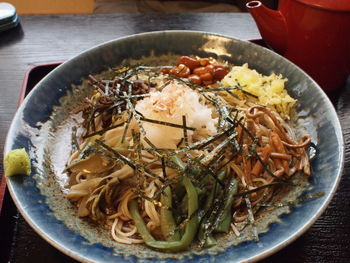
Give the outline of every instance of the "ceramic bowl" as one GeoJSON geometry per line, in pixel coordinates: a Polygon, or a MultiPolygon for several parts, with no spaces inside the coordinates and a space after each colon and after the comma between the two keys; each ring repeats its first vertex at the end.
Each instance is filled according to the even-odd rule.
{"type": "Polygon", "coordinates": [[[318,85],[298,67],[270,50],[248,42],[210,33],[185,31],[163,31],[133,35],[108,42],[88,50],[61,65],[44,78],[30,93],[19,108],[15,116],[8,134],[5,149],[5,155],[12,149],[25,147],[30,154],[33,163],[32,174],[28,176],[14,176],[7,179],[8,188],[19,210],[30,226],[49,243],[74,259],[85,262],[171,262],[177,261],[190,262],[248,262],[260,260],[286,246],[307,230],[323,212],[334,194],[340,179],[343,165],[343,152],[344,148],[341,128],[335,111],[330,101],[318,85]],[[61,186],[65,184],[65,179],[60,175],[64,167],[63,159],[67,157],[67,134],[60,128],[68,117],[64,114],[57,114],[57,110],[68,109],[75,104],[70,100],[72,84],[78,84],[90,74],[98,73],[108,68],[117,66],[129,59],[139,59],[143,57],[169,55],[197,55],[203,57],[213,56],[238,65],[246,64],[264,74],[276,73],[288,78],[287,87],[289,93],[298,100],[297,109],[300,121],[319,148],[319,154],[312,164],[312,175],[310,182],[312,188],[309,192],[324,192],[323,196],[308,200],[293,208],[291,213],[283,214],[278,222],[270,224],[267,232],[260,234],[260,242],[246,241],[236,246],[230,246],[218,251],[205,251],[201,253],[190,253],[165,255],[159,252],[147,252],[143,246],[124,246],[110,247],[108,241],[109,237],[90,224],[76,217],[74,208],[64,197],[61,186]],[[47,124],[55,122],[56,128],[47,124]]]}

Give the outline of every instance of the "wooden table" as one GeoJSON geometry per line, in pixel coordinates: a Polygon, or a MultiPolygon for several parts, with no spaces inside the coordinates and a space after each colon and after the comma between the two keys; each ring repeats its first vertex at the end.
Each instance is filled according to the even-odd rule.
{"type": "MultiPolygon", "coordinates": [[[[25,73],[31,66],[54,61],[65,61],[80,52],[97,44],[126,35],[148,31],[178,29],[209,31],[223,34],[242,39],[251,39],[260,37],[254,22],[249,14],[240,13],[228,14],[153,14],[73,15],[21,16],[21,27],[5,33],[0,33],[0,145],[3,150],[6,134],[15,111],[22,81],[25,73]]],[[[281,251],[267,259],[263,262],[350,262],[350,152],[348,146],[346,152],[344,174],[336,195],[328,208],[321,218],[299,239],[281,251]]],[[[0,261],[13,263],[28,262],[40,262],[44,259],[48,262],[75,262],[48,244],[35,233],[20,216],[16,217],[7,216],[12,213],[16,213],[9,197],[5,196],[5,203],[1,214],[0,231],[0,242],[1,246],[0,261]]],[[[350,85],[346,86],[334,100],[343,128],[347,147],[350,141],[350,85]]],[[[0,152],[0,159],[4,158],[0,152]]],[[[2,170],[2,161],[0,168],[2,170]]]]}

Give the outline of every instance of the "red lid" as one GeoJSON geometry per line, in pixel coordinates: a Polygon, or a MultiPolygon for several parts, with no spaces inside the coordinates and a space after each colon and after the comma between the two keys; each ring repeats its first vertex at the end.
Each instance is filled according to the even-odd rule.
{"type": "Polygon", "coordinates": [[[297,0],[297,1],[305,4],[310,6],[317,7],[323,9],[325,9],[337,11],[350,11],[350,1],[348,0],[297,0]]]}

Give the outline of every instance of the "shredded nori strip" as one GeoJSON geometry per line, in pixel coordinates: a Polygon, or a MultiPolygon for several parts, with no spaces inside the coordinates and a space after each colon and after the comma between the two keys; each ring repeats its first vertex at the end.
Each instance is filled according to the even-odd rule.
{"type": "Polygon", "coordinates": [[[200,209],[195,210],[190,216],[186,216],[186,217],[174,230],[169,233],[169,237],[170,236],[174,235],[177,231],[183,230],[186,226],[187,224],[193,217],[198,216],[199,210],[200,209]]]}
{"type": "Polygon", "coordinates": [[[261,158],[258,154],[257,152],[252,152],[251,154],[258,159],[259,162],[261,163],[265,170],[269,175],[277,180],[290,185],[294,185],[294,184],[286,179],[277,176],[272,173],[268,166],[261,158]]]}
{"type": "MultiPolygon", "coordinates": [[[[201,176],[208,174],[212,176],[215,180],[217,182],[218,182],[221,187],[225,187],[224,186],[223,182],[219,179],[217,175],[211,168],[206,165],[203,164],[202,161],[203,160],[193,159],[193,163],[195,163],[199,166],[197,167],[201,172],[199,173],[203,175],[201,176]]],[[[198,179],[202,179],[201,177],[198,179]]]]}
{"type": "MultiPolygon", "coordinates": [[[[229,145],[225,145],[210,161],[207,165],[209,167],[216,167],[220,161],[221,161],[225,158],[225,154],[227,150],[228,146],[229,145]]],[[[202,159],[203,158],[206,156],[202,155],[202,159]]]]}
{"type": "Polygon", "coordinates": [[[138,189],[134,189],[136,188],[132,189],[132,192],[141,198],[146,200],[161,208],[165,208],[168,209],[168,207],[164,205],[160,202],[156,200],[152,197],[149,197],[144,194],[138,189]]]}
{"type": "Polygon", "coordinates": [[[176,147],[179,148],[184,140],[183,136],[177,144],[176,147]]]}
{"type": "Polygon", "coordinates": [[[308,153],[309,160],[312,161],[319,155],[319,149],[315,143],[311,142],[309,146],[308,153]]]}
{"type": "Polygon", "coordinates": [[[224,203],[222,199],[223,198],[222,194],[218,194],[220,195],[216,195],[216,196],[213,203],[207,211],[202,221],[206,221],[202,223],[204,227],[204,237],[200,242],[200,247],[204,247],[205,242],[209,236],[213,231],[221,216],[220,215],[222,211],[223,213],[223,203],[224,203]]]}
{"type": "Polygon", "coordinates": [[[133,145],[134,143],[133,147],[137,155],[137,159],[139,162],[140,164],[142,161],[142,157],[141,152],[142,146],[140,140],[140,133],[136,132],[133,130],[132,129],[133,145]]]}
{"type": "Polygon", "coordinates": [[[151,149],[155,151],[151,152],[153,151],[148,151],[152,154],[158,157],[159,158],[161,157],[161,153],[160,155],[159,152],[160,149],[159,149],[145,136],[144,136],[143,140],[153,148],[151,149]]]}
{"type": "Polygon", "coordinates": [[[175,153],[180,153],[191,150],[202,149],[211,143],[226,135],[235,129],[235,126],[231,126],[226,130],[220,133],[213,136],[207,138],[201,141],[200,141],[193,143],[190,145],[179,150],[176,150],[175,153]]]}
{"type": "Polygon", "coordinates": [[[230,91],[232,90],[226,90],[226,92],[234,98],[239,99],[239,97],[235,94],[232,92],[230,91]]]}
{"type": "Polygon", "coordinates": [[[169,75],[166,77],[170,80],[174,80],[177,81],[186,85],[192,89],[194,90],[198,90],[202,88],[202,87],[185,78],[181,78],[176,76],[169,75]]]}
{"type": "MultiPolygon", "coordinates": [[[[136,112],[133,104],[129,98],[127,98],[126,100],[130,111],[132,112],[137,124],[138,125],[140,130],[143,135],[146,135],[146,133],[141,123],[141,119],[140,115],[136,112]]],[[[124,94],[126,95],[125,92],[124,94]]]]}
{"type": "Polygon", "coordinates": [[[130,123],[133,116],[133,113],[131,112],[129,112],[129,114],[126,124],[125,122],[125,127],[123,133],[121,141],[121,143],[124,143],[127,131],[130,123]]]}
{"type": "Polygon", "coordinates": [[[151,94],[138,94],[134,95],[130,95],[124,96],[126,95],[120,96],[118,96],[118,98],[123,99],[129,99],[142,98],[151,96],[151,94]]]}
{"type": "Polygon", "coordinates": [[[235,196],[237,197],[242,196],[246,196],[253,193],[257,192],[266,188],[277,186],[284,185],[289,185],[284,183],[278,182],[280,183],[272,183],[261,186],[254,189],[239,193],[238,192],[235,196]]]}
{"type": "Polygon", "coordinates": [[[188,145],[188,139],[187,130],[186,126],[187,128],[186,121],[186,117],[184,114],[182,117],[183,124],[182,128],[183,126],[183,130],[184,138],[183,136],[185,144],[187,147],[188,145]]]}
{"type": "Polygon", "coordinates": [[[323,192],[316,192],[318,193],[313,193],[304,195],[300,197],[295,200],[287,200],[282,202],[276,203],[257,203],[256,206],[263,207],[278,207],[289,206],[293,206],[310,199],[312,199],[324,196],[325,193],[323,192]]]}
{"type": "MultiPolygon", "coordinates": [[[[96,140],[97,145],[98,144],[107,150],[113,153],[116,157],[129,166],[134,169],[138,169],[138,165],[133,161],[127,157],[121,154],[101,141],[100,140],[96,140]]],[[[148,170],[149,169],[144,169],[144,172],[152,177],[159,179],[163,183],[167,181],[167,180],[148,170]]]]}
{"type": "Polygon", "coordinates": [[[137,185],[138,189],[141,189],[141,187],[144,183],[144,177],[142,176],[140,176],[144,174],[144,167],[142,164],[142,159],[141,148],[142,146],[140,140],[140,133],[136,132],[133,130],[132,129],[133,146],[135,153],[136,151],[137,163],[137,169],[134,169],[134,172],[137,179],[137,185]]]}
{"type": "Polygon", "coordinates": [[[250,96],[256,98],[256,99],[259,97],[243,89],[243,87],[239,86],[234,86],[230,88],[234,89],[239,90],[243,93],[250,96]]]}
{"type": "Polygon", "coordinates": [[[78,144],[77,135],[77,128],[78,127],[74,126],[72,128],[72,136],[71,134],[72,140],[72,152],[79,151],[80,151],[79,142],[78,144]]]}
{"type": "Polygon", "coordinates": [[[204,164],[205,164],[214,157],[217,152],[218,151],[219,151],[224,147],[239,134],[236,132],[234,132],[231,134],[226,138],[211,151],[201,162],[204,164]]]}
{"type": "MultiPolygon", "coordinates": [[[[259,140],[248,129],[243,122],[245,117],[238,118],[239,110],[233,107],[229,107],[219,95],[220,91],[226,92],[231,96],[239,98],[232,90],[239,90],[244,94],[257,98],[259,97],[244,90],[242,86],[237,82],[237,86],[229,87],[205,87],[199,86],[184,78],[168,76],[168,80],[163,86],[167,85],[172,81],[183,83],[200,93],[215,109],[218,115],[217,134],[189,145],[188,129],[194,132],[195,128],[187,126],[186,116],[182,116],[182,124],[178,124],[150,119],[146,117],[135,109],[136,101],[152,94],[137,94],[147,91],[144,80],[133,81],[132,77],[139,79],[138,73],[148,72],[148,88],[152,85],[151,78],[161,73],[159,69],[172,67],[171,66],[149,67],[140,65],[133,67],[127,67],[116,71],[117,75],[114,80],[97,80],[93,75],[89,76],[90,83],[101,94],[96,103],[85,108],[83,114],[85,114],[84,125],[87,133],[81,138],[85,139],[97,135],[102,135],[109,130],[125,125],[121,142],[125,141],[131,119],[135,118],[140,132],[131,131],[133,145],[126,148],[133,150],[130,154],[133,158],[123,155],[106,144],[101,140],[96,140],[94,144],[90,143],[80,151],[79,159],[83,159],[96,152],[112,161],[124,163],[132,168],[137,179],[137,185],[132,191],[141,198],[149,201],[159,207],[165,207],[157,200],[167,187],[172,187],[181,176],[187,176],[194,184],[199,192],[205,191],[212,184],[214,188],[214,199],[208,208],[195,211],[191,216],[187,216],[176,228],[173,233],[182,229],[193,216],[198,216],[204,225],[204,239],[199,241],[202,247],[205,241],[215,229],[223,215],[227,189],[227,180],[218,178],[217,173],[230,162],[234,160],[240,153],[247,158],[252,158],[261,163],[267,173],[278,181],[235,194],[231,196],[244,198],[248,212],[248,222],[252,227],[255,240],[259,239],[255,224],[254,213],[258,211],[259,207],[268,206],[292,205],[290,201],[275,204],[261,203],[253,208],[248,195],[265,189],[283,185],[288,186],[295,185],[284,178],[276,177],[260,157],[256,150],[259,145],[259,140]],[[157,148],[147,137],[141,121],[183,129],[183,137],[177,144],[176,149],[157,148]],[[155,163],[160,161],[163,175],[159,176],[146,168],[149,164],[142,162],[142,151],[147,151],[155,157],[155,163]],[[104,124],[104,118],[111,117],[111,120],[120,119],[124,110],[128,114],[127,121],[112,126],[110,122],[103,129],[96,131],[97,117],[101,116],[104,124]],[[146,175],[157,179],[163,183],[151,197],[146,196],[144,190],[147,185],[146,175]],[[246,134],[252,142],[248,149],[248,153],[242,150],[243,140],[237,139],[238,133],[235,129],[239,126],[242,128],[242,135],[246,134]],[[177,169],[177,179],[170,180],[166,174],[167,168],[177,169]],[[191,158],[190,151],[208,149],[207,153],[195,158],[191,158]],[[175,162],[173,156],[180,158],[180,164],[175,162]],[[141,142],[141,133],[143,142],[147,143],[150,147],[145,147],[141,142]],[[186,163],[181,165],[181,161],[186,163]]],[[[93,192],[94,196],[87,201],[95,207],[92,212],[94,218],[98,218],[103,214],[98,206],[104,192],[106,197],[110,196],[102,185],[93,192]]],[[[174,207],[179,208],[180,198],[172,191],[174,207]]],[[[79,148],[76,137],[76,127],[73,127],[72,144],[79,148]]],[[[309,149],[315,149],[315,156],[319,151],[312,143],[309,149]]],[[[183,212],[175,211],[179,217],[185,217],[183,212]]],[[[263,197],[262,202],[270,201],[263,197]]],[[[316,192],[315,197],[322,196],[316,192]]],[[[106,176],[106,180],[111,178],[106,176]]]]}
{"type": "Polygon", "coordinates": [[[259,240],[259,238],[255,222],[254,215],[252,208],[252,206],[249,198],[246,194],[245,199],[245,201],[247,206],[248,212],[248,219],[250,223],[252,226],[253,232],[253,236],[256,242],[260,241],[259,240]]]}
{"type": "MultiPolygon", "coordinates": [[[[258,143],[258,139],[255,136],[251,134],[249,130],[240,122],[238,122],[238,126],[239,125],[242,127],[243,131],[247,133],[250,138],[254,141],[256,141],[258,146],[261,146],[259,142],[258,143]]],[[[232,119],[228,117],[228,118],[225,119],[232,124],[236,123],[232,120],[232,119]]]]}
{"type": "Polygon", "coordinates": [[[97,87],[101,94],[104,94],[105,92],[105,85],[103,85],[103,83],[95,78],[93,75],[89,75],[88,78],[91,82],[93,86],[94,85],[97,87]]]}
{"type": "Polygon", "coordinates": [[[104,142],[100,140],[96,140],[95,142],[99,145],[110,152],[120,160],[131,167],[131,168],[136,169],[137,167],[137,166],[134,162],[134,161],[123,155],[116,151],[112,148],[104,143],[104,142]]]}
{"type": "Polygon", "coordinates": [[[196,130],[195,128],[186,126],[187,127],[183,127],[183,125],[176,124],[174,123],[170,123],[168,122],[155,120],[143,117],[142,116],[141,121],[143,121],[148,122],[156,124],[168,126],[176,128],[180,128],[182,129],[184,128],[188,130],[192,130],[192,131],[196,130]]]}
{"type": "Polygon", "coordinates": [[[106,128],[94,132],[83,136],[82,138],[84,139],[97,135],[101,135],[108,131],[113,129],[116,128],[123,126],[125,123],[126,122],[121,122],[123,123],[120,123],[116,125],[110,126],[106,128]]]}

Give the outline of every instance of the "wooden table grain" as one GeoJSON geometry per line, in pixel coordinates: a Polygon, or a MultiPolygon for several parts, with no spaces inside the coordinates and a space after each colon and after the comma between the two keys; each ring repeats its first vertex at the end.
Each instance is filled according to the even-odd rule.
{"type": "MultiPolygon", "coordinates": [[[[252,39],[261,37],[250,15],[245,13],[233,13],[217,14],[128,14],[90,15],[30,15],[21,17],[21,26],[8,32],[0,33],[0,145],[3,150],[7,130],[16,110],[18,97],[25,72],[31,67],[39,64],[66,60],[86,49],[103,42],[127,35],[149,31],[182,29],[187,30],[198,30],[223,34],[242,39],[252,39]]],[[[279,252],[263,261],[264,262],[350,262],[350,151],[349,147],[350,141],[350,82],[333,100],[335,106],[342,125],[346,146],[345,164],[343,176],[337,192],[331,203],[325,212],[308,231],[297,240],[279,252]]],[[[16,217],[6,217],[13,211],[13,206],[9,201],[4,206],[1,214],[0,237],[1,245],[7,237],[7,244],[0,249],[0,262],[22,263],[27,262],[40,262],[44,259],[48,262],[75,262],[51,246],[35,233],[20,216],[16,217]],[[5,224],[13,224],[13,229],[9,230],[5,224]]],[[[0,159],[4,157],[1,150],[0,159]]],[[[2,162],[0,162],[0,169],[2,170],[2,162]]]]}

